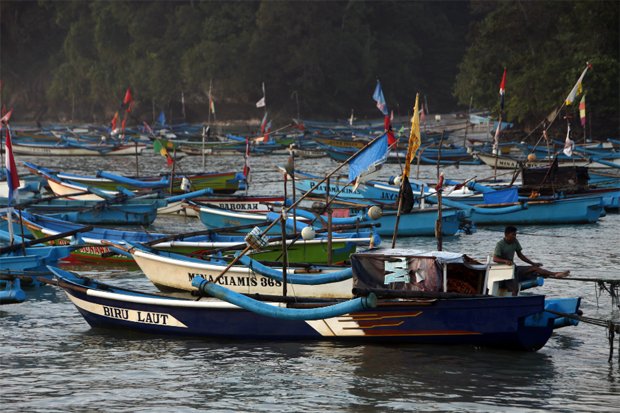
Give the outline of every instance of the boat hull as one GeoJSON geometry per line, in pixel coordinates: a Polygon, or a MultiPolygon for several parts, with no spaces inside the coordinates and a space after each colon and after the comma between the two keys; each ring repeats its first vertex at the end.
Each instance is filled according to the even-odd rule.
{"type": "MultiPolygon", "coordinates": [[[[100,288],[94,288],[102,284],[92,280],[87,282],[60,276],[60,285],[91,327],[169,335],[245,339],[291,340],[346,340],[387,343],[453,344],[464,345],[488,346],[535,351],[545,345],[553,330],[552,321],[541,326],[531,326],[527,320],[544,312],[545,300],[542,296],[461,298],[453,299],[381,300],[375,308],[331,318],[311,321],[278,319],[256,314],[216,299],[190,300],[165,298],[155,295],[133,292],[104,285],[100,288]]],[[[281,303],[273,303],[278,306],[288,306],[281,303]]]]}
{"type": "MultiPolygon", "coordinates": [[[[227,268],[225,264],[213,264],[206,261],[202,262],[191,261],[157,254],[141,250],[134,250],[131,255],[147,277],[154,285],[163,290],[193,291],[198,290],[190,284],[195,277],[200,277],[206,280],[213,281],[227,268]]],[[[233,266],[219,279],[218,283],[238,293],[253,294],[280,295],[283,290],[283,283],[256,273],[246,266],[233,266]]],[[[352,294],[352,281],[350,279],[343,281],[318,285],[289,285],[288,290],[299,296],[311,296],[325,298],[350,298],[352,294]]]]}
{"type": "Polygon", "coordinates": [[[565,199],[552,201],[532,201],[527,203],[527,207],[519,210],[500,214],[487,214],[481,213],[485,208],[476,208],[471,210],[470,218],[478,225],[501,225],[514,224],[523,225],[527,224],[544,225],[552,224],[552,225],[593,223],[597,222],[604,210],[602,199],[600,197],[588,198],[565,199]]]}

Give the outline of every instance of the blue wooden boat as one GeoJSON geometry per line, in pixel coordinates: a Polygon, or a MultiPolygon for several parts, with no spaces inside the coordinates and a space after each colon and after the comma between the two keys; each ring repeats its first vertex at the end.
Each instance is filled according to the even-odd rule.
{"type": "Polygon", "coordinates": [[[98,142],[86,142],[65,136],[61,136],[54,141],[19,138],[13,144],[13,153],[18,154],[36,156],[118,156],[122,155],[126,156],[140,154],[147,146],[142,143],[120,142],[110,142],[102,140],[98,142]]]}
{"type": "Polygon", "coordinates": [[[45,270],[47,265],[55,265],[61,259],[67,257],[76,246],[67,245],[65,246],[36,246],[21,248],[14,250],[0,253],[0,272],[21,272],[27,270],[35,271],[36,270],[45,270]]]}
{"type": "Polygon", "coordinates": [[[186,178],[194,194],[203,190],[202,194],[215,193],[231,194],[240,189],[246,189],[245,175],[234,172],[178,174],[170,181],[170,176],[133,178],[99,170],[95,176],[90,176],[54,171],[29,162],[23,162],[24,166],[34,173],[44,177],[50,187],[55,193],[63,195],[71,194],[77,199],[76,193],[83,191],[100,191],[100,193],[80,196],[80,199],[104,199],[108,196],[117,196],[120,191],[130,195],[131,191],[155,190],[164,191],[170,191],[174,194],[189,196],[185,190],[181,188],[183,179],[186,178]]]}
{"type": "MultiPolygon", "coordinates": [[[[223,231],[227,228],[232,228],[242,226],[268,226],[272,221],[280,219],[280,215],[272,212],[265,214],[233,211],[212,206],[200,205],[193,205],[198,209],[199,218],[206,227],[212,229],[219,229],[223,231]]],[[[288,232],[291,233],[294,224],[298,233],[309,224],[309,220],[305,218],[298,218],[297,223],[293,223],[292,212],[287,219],[287,224],[288,232]]],[[[267,233],[271,235],[278,235],[283,233],[279,223],[271,228],[267,233]]],[[[189,202],[190,206],[193,203],[189,202]]]]}
{"type": "Polygon", "coordinates": [[[104,201],[74,200],[65,200],[55,199],[40,203],[32,204],[26,207],[26,211],[31,213],[44,214],[55,217],[59,219],[76,223],[103,225],[149,225],[153,223],[157,216],[157,211],[159,207],[163,206],[162,200],[152,199],[129,199],[119,203],[104,201]]]}
{"type": "MultiPolygon", "coordinates": [[[[246,247],[245,236],[220,234],[216,231],[198,231],[197,233],[172,235],[139,231],[126,231],[97,227],[87,231],[80,231],[79,240],[83,246],[73,251],[72,256],[76,261],[96,261],[105,260],[120,263],[134,263],[133,259],[119,254],[110,255],[111,251],[106,245],[106,240],[118,244],[136,244],[161,240],[154,246],[159,249],[200,257],[212,251],[225,248],[230,249],[246,247]]],[[[345,261],[357,247],[380,246],[381,238],[375,233],[367,231],[337,232],[332,234],[332,254],[333,262],[345,261]]],[[[311,263],[325,263],[327,258],[326,248],[327,238],[325,234],[316,234],[315,238],[307,241],[290,239],[286,241],[289,246],[288,259],[290,263],[298,262],[311,263]]],[[[24,212],[22,218],[25,227],[38,237],[52,236],[82,229],[80,225],[46,216],[35,215],[24,212]]],[[[281,242],[267,237],[268,244],[263,250],[251,254],[274,262],[274,258],[264,258],[271,252],[276,252],[275,257],[281,253],[281,242]]],[[[67,244],[71,239],[64,239],[56,241],[60,244],[67,244]]]]}
{"type": "MultiPolygon", "coordinates": [[[[435,236],[435,227],[438,216],[437,208],[428,208],[424,209],[415,209],[408,213],[401,213],[398,229],[398,237],[423,236],[435,236]]],[[[442,210],[442,236],[452,236],[462,231],[469,233],[475,232],[475,228],[473,219],[471,219],[466,211],[451,208],[442,210]]],[[[377,220],[380,225],[377,229],[378,235],[387,236],[393,236],[397,214],[396,211],[383,211],[382,216],[377,220]]]]}
{"type": "MultiPolygon", "coordinates": [[[[470,205],[447,199],[443,200],[444,205],[469,212],[469,218],[477,225],[505,225],[510,224],[521,225],[525,224],[552,225],[594,223],[600,218],[604,210],[602,199],[598,197],[578,198],[533,201],[496,205],[492,204],[470,205]]],[[[436,198],[430,196],[428,200],[436,202],[436,198]]]]}
{"type": "MultiPolygon", "coordinates": [[[[274,213],[262,214],[240,213],[211,207],[201,206],[199,210],[200,221],[208,228],[221,228],[250,225],[265,226],[280,218],[279,214],[274,213]]],[[[437,218],[437,211],[434,207],[415,211],[405,214],[401,214],[398,236],[434,236],[435,222],[437,218]]],[[[332,224],[336,226],[341,225],[353,225],[363,223],[372,223],[377,224],[375,231],[382,236],[389,236],[393,235],[396,212],[392,211],[384,212],[381,217],[373,220],[363,211],[354,216],[346,218],[332,218],[332,224]]],[[[455,235],[467,220],[467,213],[454,209],[447,209],[443,211],[442,222],[442,234],[448,236],[455,235]]],[[[297,219],[297,231],[301,231],[305,226],[312,225],[316,228],[325,228],[325,223],[320,220],[315,220],[317,215],[301,209],[296,209],[297,219]]],[[[288,214],[287,223],[288,233],[292,232],[293,224],[292,211],[288,214]]],[[[279,222],[269,230],[268,234],[281,234],[281,228],[279,222]]],[[[361,209],[369,205],[360,205],[361,209]]]]}
{"type": "Polygon", "coordinates": [[[119,288],[55,268],[50,268],[56,276],[58,286],[64,290],[74,305],[92,327],[146,333],[251,340],[337,340],[394,344],[451,344],[498,347],[531,351],[542,348],[556,328],[577,324],[570,318],[579,312],[580,298],[546,299],[544,295],[506,296],[489,295],[491,284],[485,284],[488,267],[467,263],[464,255],[450,253],[389,250],[352,256],[355,299],[347,300],[331,300],[308,297],[265,297],[268,301],[242,295],[196,276],[193,283],[202,293],[213,297],[183,299],[119,288]],[[407,266],[424,263],[428,270],[423,281],[405,278],[408,273],[407,266]],[[447,281],[437,290],[420,290],[433,284],[432,279],[447,281]],[[474,291],[462,292],[466,283],[474,291]],[[464,276],[466,272],[472,276],[468,282],[464,276]]]}

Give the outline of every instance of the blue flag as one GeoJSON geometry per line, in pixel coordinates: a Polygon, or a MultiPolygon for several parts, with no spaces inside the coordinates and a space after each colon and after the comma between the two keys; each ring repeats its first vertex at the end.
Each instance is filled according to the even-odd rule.
{"type": "Polygon", "coordinates": [[[159,115],[157,121],[161,126],[165,126],[166,122],[166,119],[164,111],[162,110],[159,115]]]}
{"type": "Polygon", "coordinates": [[[387,106],[381,86],[379,80],[377,80],[377,84],[373,94],[373,98],[376,102],[377,107],[384,115],[388,115],[388,110],[387,106]]]}
{"type": "Polygon", "coordinates": [[[387,157],[388,147],[388,138],[387,134],[384,134],[361,152],[349,162],[349,182],[353,182],[355,180],[374,166],[377,166],[385,161],[387,157]]]}

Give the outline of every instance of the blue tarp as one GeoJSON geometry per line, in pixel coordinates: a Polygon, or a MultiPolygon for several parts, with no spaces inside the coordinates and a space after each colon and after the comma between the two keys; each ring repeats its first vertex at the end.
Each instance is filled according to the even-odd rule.
{"type": "Polygon", "coordinates": [[[483,193],[484,204],[488,204],[511,203],[518,202],[518,192],[516,187],[512,187],[483,193]]]}

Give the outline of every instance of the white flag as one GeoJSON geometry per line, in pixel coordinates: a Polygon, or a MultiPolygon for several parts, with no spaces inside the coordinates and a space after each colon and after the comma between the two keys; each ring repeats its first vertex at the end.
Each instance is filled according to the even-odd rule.
{"type": "Polygon", "coordinates": [[[265,97],[263,97],[256,103],[256,107],[258,108],[265,107],[266,105],[265,97]]]}
{"type": "Polygon", "coordinates": [[[492,153],[495,155],[499,155],[499,139],[501,127],[501,117],[498,121],[498,123],[493,142],[492,153]]]}
{"type": "Polygon", "coordinates": [[[574,142],[570,138],[570,125],[569,123],[565,142],[565,143],[563,151],[564,154],[569,157],[572,157],[572,154],[574,146],[574,142]]]}
{"type": "Polygon", "coordinates": [[[582,83],[586,73],[590,67],[591,67],[589,63],[588,63],[586,67],[583,71],[576,83],[565,100],[565,104],[567,105],[571,105],[575,98],[578,93],[581,93],[582,83]]]}

